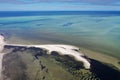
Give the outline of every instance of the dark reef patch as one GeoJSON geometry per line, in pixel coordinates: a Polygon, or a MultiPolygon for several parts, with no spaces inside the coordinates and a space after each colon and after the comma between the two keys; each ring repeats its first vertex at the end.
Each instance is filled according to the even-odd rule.
{"type": "Polygon", "coordinates": [[[120,71],[118,71],[114,69],[113,68],[106,65],[96,60],[91,59],[91,72],[95,73],[101,80],[120,80],[120,71]]]}
{"type": "Polygon", "coordinates": [[[34,20],[22,21],[17,21],[5,22],[0,22],[0,24],[4,25],[17,24],[28,23],[32,22],[36,22],[40,21],[38,22],[44,21],[48,21],[52,19],[47,18],[46,19],[42,19],[34,20]]]}
{"type": "Polygon", "coordinates": [[[75,23],[69,22],[68,23],[61,25],[64,27],[70,26],[74,24],[75,23]]]}
{"type": "Polygon", "coordinates": [[[83,65],[83,63],[75,60],[74,57],[67,55],[59,55],[59,53],[55,51],[51,52],[51,54],[52,58],[56,58],[54,59],[62,64],[60,65],[62,65],[67,68],[69,69],[70,68],[76,68],[74,69],[78,70],[82,68],[84,68],[83,65]]]}
{"type": "Polygon", "coordinates": [[[120,64],[120,62],[117,63],[120,64]]]}
{"type": "Polygon", "coordinates": [[[36,26],[41,26],[45,24],[43,24],[36,24],[36,26]]]}

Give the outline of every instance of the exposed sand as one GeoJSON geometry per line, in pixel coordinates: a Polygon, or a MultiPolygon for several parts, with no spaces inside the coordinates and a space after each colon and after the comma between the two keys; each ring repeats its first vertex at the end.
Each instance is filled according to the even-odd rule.
{"type": "MultiPolygon", "coordinates": [[[[0,52],[4,49],[4,45],[15,46],[19,46],[32,47],[43,48],[48,50],[49,51],[48,54],[51,54],[52,51],[57,51],[59,54],[64,55],[68,55],[72,56],[78,61],[79,61],[83,62],[83,66],[87,69],[90,69],[90,64],[88,60],[83,57],[85,55],[81,53],[80,54],[79,48],[74,46],[68,45],[66,45],[62,44],[64,45],[54,44],[39,45],[32,45],[18,44],[6,44],[4,38],[4,36],[2,35],[0,35],[0,52]]],[[[2,68],[2,64],[0,65],[2,68]]],[[[2,54],[1,57],[3,57],[2,54]]],[[[1,62],[2,63],[2,59],[1,62]]]]}
{"type": "Polygon", "coordinates": [[[90,69],[90,64],[88,60],[83,57],[84,55],[84,54],[80,52],[79,48],[74,46],[61,44],[52,44],[38,45],[26,45],[22,44],[24,45],[20,44],[7,44],[5,45],[15,46],[19,46],[32,47],[41,48],[45,49],[49,51],[48,54],[51,54],[52,51],[56,51],[61,55],[70,55],[74,57],[77,61],[83,62],[83,66],[87,69],[90,69]]]}

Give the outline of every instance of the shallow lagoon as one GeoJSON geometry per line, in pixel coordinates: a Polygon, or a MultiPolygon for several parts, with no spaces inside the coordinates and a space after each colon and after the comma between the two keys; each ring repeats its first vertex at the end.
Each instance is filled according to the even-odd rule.
{"type": "MultiPolygon", "coordinates": [[[[56,43],[64,44],[62,43],[76,45],[82,47],[97,51],[99,51],[106,54],[111,55],[115,57],[120,58],[120,54],[119,56],[120,50],[120,42],[119,44],[120,36],[120,16],[107,16],[81,15],[43,15],[45,16],[39,15],[41,16],[26,16],[8,17],[0,17],[0,32],[5,34],[7,38],[11,40],[10,37],[12,37],[12,36],[21,38],[22,40],[30,41],[35,44],[56,43]]],[[[15,40],[16,42],[16,43],[20,41],[15,40]]]]}

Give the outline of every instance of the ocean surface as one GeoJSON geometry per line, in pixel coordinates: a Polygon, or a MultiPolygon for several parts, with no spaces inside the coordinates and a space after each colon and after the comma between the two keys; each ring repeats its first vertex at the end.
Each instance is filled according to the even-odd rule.
{"type": "Polygon", "coordinates": [[[1,11],[0,14],[0,33],[3,33],[9,39],[11,36],[18,37],[25,40],[29,42],[30,41],[37,44],[59,43],[60,44],[70,44],[82,47],[96,51],[102,52],[103,54],[107,54],[115,57],[120,59],[120,12],[118,11],[12,11],[1,11]]]}

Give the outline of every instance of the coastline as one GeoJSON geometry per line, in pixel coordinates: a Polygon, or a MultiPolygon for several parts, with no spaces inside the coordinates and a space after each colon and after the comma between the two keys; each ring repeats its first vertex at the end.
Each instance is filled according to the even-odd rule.
{"type": "MultiPolygon", "coordinates": [[[[45,50],[45,54],[51,54],[51,55],[55,53],[53,52],[59,52],[57,53],[61,56],[68,55],[73,58],[74,58],[75,61],[79,61],[83,63],[82,66],[83,64],[84,69],[92,72],[98,76],[101,80],[105,80],[107,79],[112,80],[115,78],[113,77],[119,78],[119,74],[120,70],[119,65],[117,64],[119,60],[116,59],[118,58],[114,58],[107,55],[105,55],[102,53],[96,52],[88,49],[82,48],[84,47],[79,47],[72,45],[64,44],[66,43],[60,44],[53,43],[45,44],[33,44],[35,43],[28,44],[20,42],[18,43],[12,43],[8,42],[10,43],[6,43],[4,47],[5,47],[3,51],[4,54],[5,52],[7,55],[7,51],[11,50],[13,50],[9,48],[11,47],[16,48],[13,51],[13,53],[17,51],[15,50],[18,50],[18,53],[20,53],[20,55],[22,55],[21,53],[23,52],[19,52],[20,51],[22,50],[23,51],[28,48],[29,50],[34,49],[36,51],[38,49],[40,49],[45,50]],[[110,75],[110,77],[106,77],[109,75],[110,75]],[[102,74],[99,74],[100,73],[102,74]],[[113,76],[114,75],[116,76],[113,76]]],[[[0,73],[1,77],[1,80],[5,78],[3,73],[1,72],[4,72],[5,65],[8,65],[8,63],[4,62],[6,58],[3,58],[3,54],[0,55],[1,59],[0,72],[1,74],[0,73]]],[[[38,58],[35,54],[34,52],[33,55],[34,55],[37,60],[38,58]]],[[[17,60],[18,56],[17,58],[18,55],[17,54],[15,59],[17,60]]],[[[11,60],[13,61],[12,59],[13,55],[12,55],[11,56],[11,60]]],[[[15,38],[16,42],[18,41],[15,38]]],[[[16,61],[16,62],[20,62],[18,61],[20,60],[16,61]]],[[[26,40],[25,40],[26,42],[28,41],[26,40]]],[[[6,61],[9,62],[9,61],[10,60],[6,61]]],[[[8,69],[7,71],[5,72],[9,71],[8,69]]],[[[68,60],[70,60],[69,58],[68,60]]],[[[7,68],[9,69],[11,68],[7,68]]],[[[19,39],[18,40],[19,42],[19,39]]],[[[12,51],[11,53],[12,54],[12,51]]],[[[17,68],[18,70],[18,67],[17,68]]]]}
{"type": "Polygon", "coordinates": [[[80,50],[78,47],[70,45],[60,44],[51,44],[37,45],[32,45],[18,44],[6,44],[6,46],[16,46],[23,47],[21,46],[25,47],[30,48],[28,47],[33,47],[42,49],[46,49],[48,52],[45,54],[52,54],[52,52],[58,52],[60,56],[61,55],[68,55],[74,57],[75,60],[78,61],[82,62],[85,69],[90,69],[90,65],[91,66],[89,61],[85,58],[84,59],[85,56],[80,50]]]}
{"type": "MultiPolygon", "coordinates": [[[[105,54],[100,52],[94,51],[90,49],[86,48],[76,45],[73,45],[79,47],[81,49],[82,53],[83,53],[87,56],[92,59],[94,59],[109,65],[110,66],[116,68],[114,69],[118,68],[116,69],[120,71],[120,63],[119,65],[120,60],[117,58],[113,56],[105,54]]],[[[13,37],[12,35],[11,38],[10,37],[7,43],[10,44],[22,44],[29,45],[36,44],[34,45],[38,44],[37,42],[39,41],[36,42],[28,40],[23,39],[16,36],[13,37]]],[[[42,45],[46,43],[49,44],[57,44],[55,41],[55,43],[51,41],[43,41],[39,43],[39,45],[42,45]]],[[[63,44],[65,44],[64,42],[63,44]]]]}

